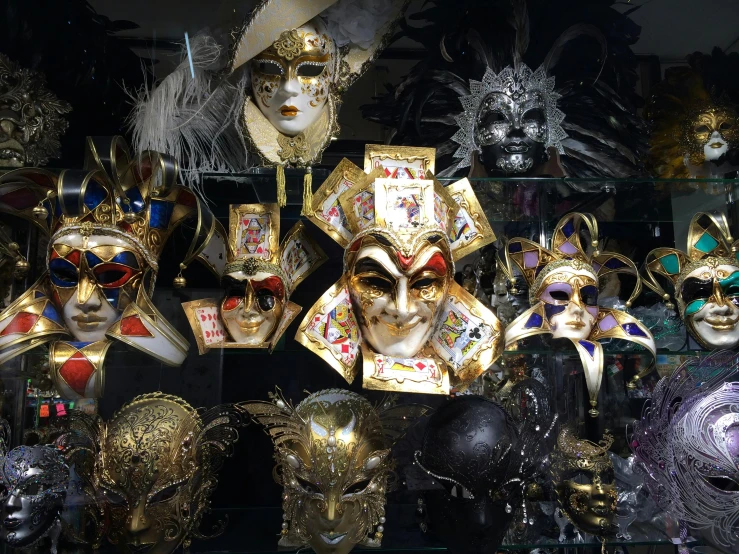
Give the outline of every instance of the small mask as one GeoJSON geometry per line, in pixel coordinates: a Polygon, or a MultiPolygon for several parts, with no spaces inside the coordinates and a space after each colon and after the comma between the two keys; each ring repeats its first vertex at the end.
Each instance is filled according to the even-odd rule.
{"type": "Polygon", "coordinates": [[[71,107],[68,103],[57,98],[47,89],[44,76],[34,71],[22,68],[0,53],[0,168],[4,169],[47,164],[49,158],[59,157],[59,138],[66,131],[68,124],[61,115],[71,112],[71,107]]]}
{"type": "Polygon", "coordinates": [[[333,80],[336,62],[336,47],[321,19],[316,18],[296,29],[284,31],[273,45],[256,56],[251,62],[251,75],[253,95],[261,112],[280,133],[292,137],[304,131],[317,120],[325,107],[333,80]]]}
{"type": "Polygon", "coordinates": [[[69,479],[69,469],[62,454],[57,448],[49,446],[21,446],[10,451],[3,460],[2,478],[4,489],[0,506],[0,515],[2,522],[0,529],[0,539],[15,548],[29,547],[47,536],[54,530],[58,537],[61,513],[66,495],[66,491],[69,479]]]}
{"type": "Polygon", "coordinates": [[[280,226],[280,210],[276,204],[231,205],[229,237],[215,235],[211,240],[210,250],[224,249],[227,262],[222,270],[221,284],[225,295],[220,299],[203,299],[182,304],[196,338],[201,355],[213,347],[240,348],[274,348],[288,326],[302,309],[288,299],[297,286],[327,259],[325,253],[307,234],[302,222],[298,222],[279,244],[280,226]]]}
{"type": "Polygon", "coordinates": [[[733,348],[739,345],[739,262],[733,249],[735,245],[724,216],[699,212],[692,219],[689,227],[688,248],[686,252],[670,248],[658,248],[648,253],[645,264],[645,284],[667,301],[668,308],[674,307],[669,301],[670,297],[656,277],[660,276],[672,282],[679,313],[691,335],[704,347],[710,349],[733,348]]]}
{"type": "Polygon", "coordinates": [[[598,306],[598,278],[611,274],[623,273],[636,277],[636,286],[626,303],[627,308],[641,291],[641,282],[635,263],[620,254],[598,251],[598,223],[591,214],[572,213],[561,219],[554,230],[551,250],[525,238],[513,238],[508,241],[504,252],[505,262],[501,267],[512,283],[515,279],[513,264],[517,267],[529,286],[529,298],[531,307],[510,323],[505,330],[506,345],[511,345],[522,339],[539,334],[550,334],[555,338],[568,338],[577,349],[583,362],[591,407],[590,416],[598,416],[596,408],[603,367],[603,354],[600,339],[615,338],[636,342],[656,354],[656,345],[650,331],[635,318],[623,311],[598,306]],[[594,251],[589,253],[580,236],[583,223],[587,228],[594,251]]]}
{"type": "Polygon", "coordinates": [[[720,105],[709,105],[695,108],[693,117],[687,118],[683,125],[681,141],[685,148],[690,161],[694,165],[699,165],[706,161],[716,161],[727,153],[729,149],[735,146],[739,137],[737,126],[739,124],[737,111],[732,107],[720,105]]]}
{"type": "Polygon", "coordinates": [[[454,261],[494,241],[494,235],[468,181],[464,179],[447,187],[431,178],[419,179],[412,175],[432,176],[426,172],[434,156],[434,149],[367,145],[365,152],[365,175],[346,159],[317,190],[316,213],[310,218],[344,248],[344,273],[339,281],[317,301],[302,321],[296,339],[326,360],[351,383],[357,372],[355,368],[361,350],[364,388],[448,395],[451,383],[468,382],[480,375],[499,354],[501,325],[496,316],[472,295],[454,281],[454,261]]]}
{"type": "Polygon", "coordinates": [[[414,419],[424,414],[427,409],[419,406],[398,406],[376,411],[368,401],[355,393],[338,389],[330,389],[313,394],[293,408],[280,394],[269,394],[274,402],[246,402],[238,405],[244,409],[274,437],[277,465],[274,474],[278,483],[283,486],[283,519],[280,546],[295,546],[308,545],[318,554],[348,554],[356,544],[373,547],[380,547],[386,521],[384,509],[392,465],[390,453],[393,441],[401,436],[414,419]]]}
{"type": "Polygon", "coordinates": [[[553,77],[548,77],[543,66],[533,71],[523,63],[515,68],[509,66],[497,74],[488,66],[481,82],[470,82],[471,95],[460,98],[465,111],[455,118],[460,130],[452,139],[461,145],[453,157],[462,159],[455,169],[471,166],[471,156],[480,155],[483,164],[489,173],[499,172],[520,174],[528,172],[545,160],[547,149],[552,146],[560,153],[565,153],[561,141],[567,136],[561,125],[565,117],[563,112],[556,107],[560,94],[554,91],[555,83],[553,77]]]}
{"type": "Polygon", "coordinates": [[[238,413],[227,406],[219,406],[200,414],[180,398],[155,393],[140,396],[122,407],[104,427],[96,475],[110,514],[109,540],[123,553],[145,551],[149,554],[170,554],[183,544],[188,544],[193,536],[203,538],[199,530],[201,518],[210,505],[209,496],[217,484],[216,473],[219,457],[229,452],[230,447],[237,438],[238,413]]]}
{"type": "Polygon", "coordinates": [[[573,524],[582,531],[599,536],[608,536],[614,534],[616,530],[615,519],[618,495],[615,485],[614,467],[608,454],[608,450],[613,442],[613,437],[606,433],[599,444],[578,438],[572,427],[564,427],[560,432],[557,441],[557,449],[553,452],[551,470],[557,493],[559,505],[573,524]]]}

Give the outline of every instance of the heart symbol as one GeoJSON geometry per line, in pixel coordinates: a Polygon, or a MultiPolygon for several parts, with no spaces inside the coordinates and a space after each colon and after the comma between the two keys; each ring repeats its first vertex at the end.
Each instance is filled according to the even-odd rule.
{"type": "Polygon", "coordinates": [[[201,321],[205,322],[206,320],[206,319],[205,315],[201,314],[201,321]]]}
{"type": "Polygon", "coordinates": [[[205,331],[206,338],[210,339],[211,335],[210,331],[205,331]]]}

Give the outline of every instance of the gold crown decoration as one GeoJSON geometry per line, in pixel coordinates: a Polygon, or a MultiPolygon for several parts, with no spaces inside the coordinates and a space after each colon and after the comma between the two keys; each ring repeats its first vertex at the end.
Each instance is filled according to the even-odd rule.
{"type": "MultiPolygon", "coordinates": [[[[308,235],[302,222],[297,222],[280,243],[280,209],[278,204],[245,204],[229,206],[229,233],[227,237],[215,236],[210,247],[210,252],[222,251],[226,263],[221,270],[220,277],[237,276],[241,281],[245,277],[250,280],[262,273],[262,279],[269,274],[278,278],[276,293],[285,298],[278,298],[282,311],[273,331],[262,340],[256,342],[240,340],[226,329],[223,306],[224,299],[209,298],[188,302],[182,304],[196,339],[200,355],[212,348],[268,348],[272,351],[289,325],[303,309],[288,299],[296,288],[328,258],[315,241],[308,235]]],[[[245,288],[244,296],[251,299],[245,288]]]]}
{"type": "Polygon", "coordinates": [[[168,239],[183,222],[196,219],[196,229],[180,267],[181,271],[195,258],[207,261],[209,240],[217,233],[224,234],[210,210],[189,189],[178,184],[178,164],[172,157],[155,152],[144,152],[132,158],[122,137],[87,137],[84,170],[67,169],[58,174],[36,168],[17,169],[0,177],[0,211],[31,221],[50,238],[46,266],[62,267],[60,275],[51,270],[0,315],[0,359],[7,360],[34,346],[73,334],[62,308],[76,295],[78,303],[86,303],[95,291],[106,294],[104,303],[118,313],[104,332],[107,339],[88,342],[80,338],[71,342],[56,344],[52,350],[51,373],[61,394],[69,398],[102,395],[104,359],[111,339],[118,340],[171,365],[180,365],[185,358],[189,344],[158,311],[151,301],[157,275],[159,258],[168,239]],[[122,286],[112,281],[112,275],[128,283],[122,286]],[[101,275],[112,282],[103,284],[97,280],[101,275]]]}
{"type": "Polygon", "coordinates": [[[494,241],[495,236],[476,198],[469,181],[465,179],[445,187],[432,176],[435,149],[367,145],[364,172],[347,160],[343,160],[316,192],[311,220],[344,248],[344,276],[319,299],[300,324],[296,340],[320,356],[350,383],[355,379],[360,349],[363,357],[363,387],[373,389],[448,394],[452,383],[464,386],[476,378],[500,355],[502,348],[502,328],[495,315],[454,281],[454,261],[494,241]],[[413,279],[420,309],[426,310],[433,305],[432,313],[415,317],[409,326],[398,322],[412,315],[393,291],[384,292],[372,284],[372,277],[360,278],[353,272],[364,250],[377,252],[393,269],[381,279],[413,279]],[[396,323],[382,322],[364,312],[384,302],[394,303],[398,311],[396,323]],[[364,336],[376,323],[390,345],[386,348],[371,345],[377,339],[364,336]],[[410,344],[409,336],[419,336],[418,350],[410,344]],[[425,281],[418,278],[421,273],[430,277],[425,281]],[[413,348],[414,352],[398,353],[413,348]]]}
{"type": "Polygon", "coordinates": [[[574,344],[582,361],[591,405],[590,416],[597,417],[596,405],[603,374],[604,357],[600,340],[614,338],[636,342],[656,356],[656,345],[650,331],[634,317],[624,311],[596,306],[599,278],[614,274],[627,274],[636,278],[636,284],[626,303],[627,309],[641,291],[641,280],[635,264],[622,254],[598,251],[598,223],[592,215],[573,212],[563,217],[554,228],[551,249],[528,239],[516,237],[508,240],[499,264],[511,282],[515,280],[514,265],[528,284],[531,307],[509,324],[505,331],[506,347],[533,335],[561,333],[574,344]],[[568,306],[573,302],[581,308],[580,315],[572,316],[577,320],[557,326],[553,319],[567,313],[568,306]],[[547,292],[552,287],[560,289],[555,292],[563,298],[554,298],[547,292]],[[590,291],[590,303],[583,299],[583,289],[590,291]],[[578,331],[587,327],[585,319],[590,320],[590,331],[586,333],[578,331]],[[585,229],[590,239],[589,245],[582,242],[585,229]],[[566,332],[560,328],[571,324],[573,328],[566,332]]]}

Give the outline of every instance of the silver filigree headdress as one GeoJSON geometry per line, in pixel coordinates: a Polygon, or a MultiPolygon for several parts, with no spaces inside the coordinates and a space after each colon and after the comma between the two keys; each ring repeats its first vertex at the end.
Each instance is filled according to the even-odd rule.
{"type": "Polygon", "coordinates": [[[544,64],[534,72],[524,63],[520,63],[515,67],[509,66],[496,74],[491,67],[487,67],[482,81],[470,80],[470,95],[460,97],[464,112],[454,117],[460,129],[453,135],[452,140],[461,145],[454,154],[454,158],[461,158],[455,169],[471,166],[471,154],[481,152],[476,129],[481,110],[484,106],[485,99],[492,93],[502,93],[516,99],[528,92],[536,91],[543,95],[545,106],[545,116],[548,127],[545,148],[554,147],[561,155],[565,152],[561,141],[568,136],[561,125],[566,116],[557,106],[557,102],[561,95],[555,89],[555,78],[548,76],[544,64]]]}

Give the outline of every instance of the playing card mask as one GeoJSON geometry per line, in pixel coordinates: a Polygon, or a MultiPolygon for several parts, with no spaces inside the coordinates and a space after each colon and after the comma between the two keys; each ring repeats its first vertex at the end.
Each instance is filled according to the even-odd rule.
{"type": "Polygon", "coordinates": [[[603,374],[603,350],[599,340],[607,338],[616,338],[637,343],[646,348],[654,355],[657,348],[650,331],[634,317],[623,311],[598,306],[598,279],[613,273],[623,273],[636,277],[636,287],[626,303],[628,308],[641,291],[641,283],[636,267],[632,261],[619,254],[597,251],[598,233],[597,223],[591,214],[571,213],[560,220],[554,230],[551,251],[529,239],[515,238],[509,240],[504,251],[505,259],[501,266],[513,281],[513,263],[528,283],[531,307],[509,324],[505,331],[505,341],[507,346],[527,337],[540,334],[550,334],[555,338],[567,338],[575,345],[583,364],[591,405],[590,414],[595,417],[599,414],[595,408],[603,374]],[[594,251],[590,254],[580,238],[583,222],[589,232],[594,251]]]}
{"type": "Polygon", "coordinates": [[[0,168],[4,169],[30,166],[45,165],[50,158],[59,157],[59,137],[66,131],[68,124],[61,116],[71,111],[71,106],[66,102],[58,99],[47,89],[44,76],[34,71],[21,68],[4,55],[0,53],[0,168]]]}
{"type": "Polygon", "coordinates": [[[320,298],[302,321],[295,339],[325,359],[351,383],[356,374],[356,363],[361,348],[363,359],[363,387],[373,389],[448,394],[450,387],[450,368],[455,383],[472,381],[497,358],[501,349],[501,327],[495,315],[454,281],[454,261],[494,240],[494,236],[467,179],[445,187],[425,173],[434,154],[433,149],[410,149],[367,146],[365,174],[347,160],[343,160],[317,192],[311,220],[344,247],[344,273],[340,280],[320,298]]]}
{"type": "Polygon", "coordinates": [[[692,218],[689,228],[687,250],[683,251],[671,248],[656,248],[647,255],[644,268],[644,283],[663,298],[671,309],[670,297],[658,276],[665,279],[673,285],[679,315],[684,321],[688,330],[700,345],[707,349],[734,348],[739,344],[739,264],[737,260],[736,243],[732,237],[724,215],[699,212],[692,218]]]}
{"type": "MultiPolygon", "coordinates": [[[[197,256],[207,259],[207,240],[216,232],[217,222],[210,212],[190,190],[177,184],[178,167],[171,157],[148,151],[132,159],[122,138],[89,137],[88,141],[85,170],[63,170],[59,176],[34,168],[16,170],[0,177],[0,210],[30,220],[51,237],[47,254],[48,272],[0,315],[0,360],[6,360],[41,343],[50,341],[51,374],[58,391],[68,399],[102,395],[104,358],[113,338],[143,351],[169,365],[180,365],[185,358],[189,344],[162,316],[152,304],[151,298],[158,270],[158,259],[169,236],[184,221],[195,217],[197,228],[181,269],[197,256]]],[[[184,285],[184,277],[180,274],[174,285],[184,285]]]]}
{"type": "Polygon", "coordinates": [[[645,483],[658,506],[699,533],[711,543],[729,552],[735,552],[739,543],[739,493],[737,487],[739,476],[739,384],[731,381],[736,379],[739,360],[736,355],[728,352],[718,352],[703,359],[693,358],[675,370],[671,376],[663,378],[655,388],[651,400],[645,404],[641,420],[635,422],[630,445],[646,477],[645,483]]]}
{"type": "MultiPolygon", "coordinates": [[[[300,312],[301,307],[289,301],[289,296],[301,282],[326,260],[326,256],[317,244],[307,236],[302,222],[298,222],[288,233],[279,246],[280,224],[279,207],[275,204],[231,205],[228,243],[224,247],[228,263],[223,266],[221,279],[224,295],[221,299],[207,299],[182,303],[202,354],[212,347],[247,348],[273,348],[287,327],[300,312]]],[[[210,244],[209,251],[214,252],[218,245],[210,244]]],[[[223,240],[217,234],[210,242],[223,240]]]]}
{"type": "Polygon", "coordinates": [[[280,546],[310,546],[318,554],[346,554],[357,544],[374,547],[380,547],[386,521],[384,508],[393,462],[389,452],[396,440],[401,437],[414,420],[426,412],[426,408],[419,406],[386,406],[376,409],[364,398],[354,393],[339,389],[329,389],[311,395],[294,407],[278,393],[269,395],[273,402],[246,402],[238,404],[257,422],[263,425],[274,441],[276,466],[274,474],[276,480],[283,488],[283,520],[280,546]]]}
{"type": "MultiPolygon", "coordinates": [[[[199,529],[203,514],[209,509],[211,494],[217,484],[217,470],[224,456],[230,455],[232,446],[238,438],[237,428],[242,424],[241,411],[230,405],[223,405],[199,412],[180,398],[160,393],[140,395],[126,404],[106,423],[99,419],[76,415],[72,425],[76,433],[86,436],[91,444],[98,446],[95,474],[96,486],[101,491],[110,517],[108,539],[122,552],[172,553],[180,546],[188,547],[192,538],[207,538],[199,529]]],[[[224,528],[222,523],[214,529],[217,535],[224,528]]]]}
{"type": "Polygon", "coordinates": [[[598,444],[579,438],[572,426],[566,426],[560,431],[557,441],[557,447],[552,454],[551,469],[560,508],[575,526],[582,531],[599,536],[606,536],[615,534],[617,528],[614,522],[618,497],[613,464],[608,454],[608,450],[613,442],[613,437],[606,433],[598,444]]]}

